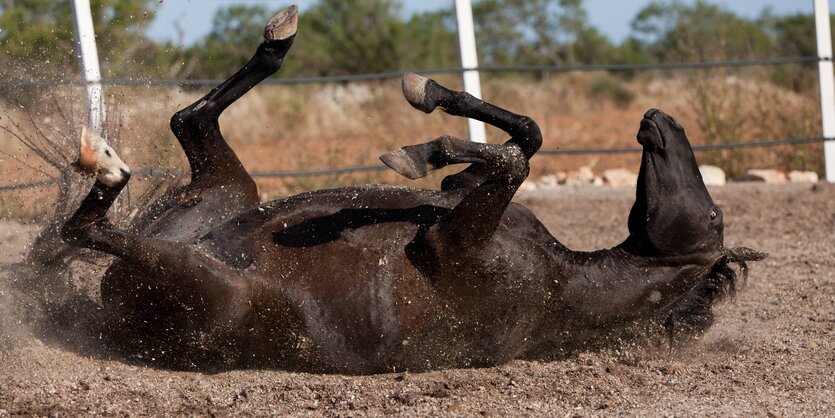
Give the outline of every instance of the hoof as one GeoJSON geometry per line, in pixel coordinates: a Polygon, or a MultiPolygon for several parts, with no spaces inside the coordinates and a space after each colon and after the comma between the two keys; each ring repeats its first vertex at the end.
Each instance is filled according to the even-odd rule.
{"type": "Polygon", "coordinates": [[[383,163],[398,173],[412,180],[424,177],[429,173],[424,159],[417,158],[419,153],[413,147],[406,147],[385,154],[379,157],[383,163]]]}
{"type": "Polygon", "coordinates": [[[414,73],[408,72],[402,76],[402,88],[405,98],[413,107],[426,113],[431,113],[437,105],[428,93],[428,89],[434,81],[414,73]]]}
{"type": "Polygon", "coordinates": [[[264,37],[266,41],[275,41],[287,39],[295,35],[297,30],[298,18],[298,6],[292,5],[282,10],[269,21],[264,30],[264,37]]]}
{"type": "Polygon", "coordinates": [[[73,165],[83,172],[94,176],[100,181],[108,187],[117,187],[126,184],[130,177],[130,168],[120,158],[112,147],[100,136],[85,126],[82,126],[80,140],[79,160],[73,165]]]}

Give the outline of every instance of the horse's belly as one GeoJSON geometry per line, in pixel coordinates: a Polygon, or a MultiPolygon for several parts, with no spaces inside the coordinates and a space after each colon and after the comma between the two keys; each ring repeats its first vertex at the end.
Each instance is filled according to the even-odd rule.
{"type": "Polygon", "coordinates": [[[392,228],[390,223],[343,230],[336,239],[311,245],[274,245],[263,253],[249,269],[271,282],[275,293],[289,304],[303,324],[305,339],[304,344],[309,347],[314,367],[352,372],[375,370],[379,365],[394,363],[400,348],[405,346],[422,325],[420,314],[431,309],[438,299],[429,280],[413,266],[406,255],[406,247],[417,231],[413,224],[392,228]]]}
{"type": "MultiPolygon", "coordinates": [[[[502,244],[489,251],[491,262],[470,273],[483,276],[481,285],[463,290],[462,294],[444,292],[409,260],[407,247],[415,232],[393,227],[384,241],[367,241],[368,236],[380,236],[368,226],[358,230],[345,231],[339,239],[312,247],[278,247],[261,273],[276,276],[276,287],[302,320],[305,336],[312,350],[311,364],[321,369],[348,372],[377,372],[407,369],[414,370],[500,363],[519,356],[528,344],[538,308],[534,302],[541,299],[542,288],[529,283],[528,268],[506,260],[515,256],[502,251],[502,244]],[[500,273],[512,269],[508,277],[500,273]]],[[[464,277],[446,277],[441,280],[458,280],[464,277]]]]}

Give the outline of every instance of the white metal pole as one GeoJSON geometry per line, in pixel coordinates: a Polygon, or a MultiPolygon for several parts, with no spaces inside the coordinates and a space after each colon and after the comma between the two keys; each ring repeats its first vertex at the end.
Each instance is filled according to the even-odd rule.
{"type": "Polygon", "coordinates": [[[105,116],[105,111],[103,101],[100,69],[90,4],[89,0],[71,0],[74,23],[77,51],[79,55],[80,65],[86,84],[86,93],[88,104],[90,128],[98,134],[102,134],[102,126],[105,116]]]}
{"type": "MultiPolygon", "coordinates": [[[[455,5],[458,29],[459,43],[462,67],[469,70],[463,72],[463,78],[464,90],[480,100],[481,98],[481,89],[479,72],[473,69],[478,68],[478,61],[476,49],[475,35],[471,4],[470,0],[455,0],[455,5]]],[[[486,142],[486,136],[485,127],[482,122],[472,119],[468,119],[469,136],[471,141],[483,143],[486,142]]]]}
{"type": "MultiPolygon", "coordinates": [[[[830,21],[829,0],[814,0],[814,6],[818,56],[826,60],[819,61],[819,73],[822,127],[822,133],[825,138],[835,138],[835,83],[833,76],[832,47],[830,21]]],[[[835,141],[824,142],[825,173],[827,181],[835,184],[835,141]]]]}

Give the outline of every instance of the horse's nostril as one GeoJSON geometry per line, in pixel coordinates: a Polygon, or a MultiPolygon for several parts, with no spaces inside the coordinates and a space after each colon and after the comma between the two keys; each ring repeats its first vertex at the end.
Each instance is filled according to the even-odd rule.
{"type": "Polygon", "coordinates": [[[129,177],[130,176],[130,172],[124,169],[125,168],[120,168],[120,170],[121,174],[125,177],[129,177]]]}

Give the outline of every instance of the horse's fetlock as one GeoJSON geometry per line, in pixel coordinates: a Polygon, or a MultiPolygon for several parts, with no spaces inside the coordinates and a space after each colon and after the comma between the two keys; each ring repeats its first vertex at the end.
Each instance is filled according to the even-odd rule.
{"type": "Polygon", "coordinates": [[[513,145],[509,146],[503,157],[505,170],[507,174],[506,179],[508,184],[519,185],[528,176],[530,169],[530,165],[528,160],[520,148],[513,145]]]}

